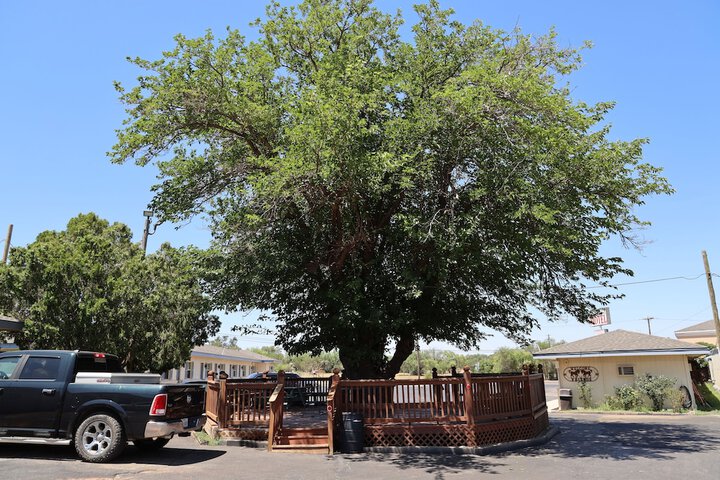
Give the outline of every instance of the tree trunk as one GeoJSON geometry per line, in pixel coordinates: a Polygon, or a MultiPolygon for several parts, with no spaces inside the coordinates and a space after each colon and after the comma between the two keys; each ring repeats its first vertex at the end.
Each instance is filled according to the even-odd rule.
{"type": "Polygon", "coordinates": [[[385,356],[384,342],[376,342],[362,341],[344,344],[339,347],[339,356],[343,366],[344,377],[350,379],[392,379],[398,373],[403,362],[413,353],[414,345],[414,337],[410,335],[404,335],[398,341],[392,358],[388,360],[385,356]]]}

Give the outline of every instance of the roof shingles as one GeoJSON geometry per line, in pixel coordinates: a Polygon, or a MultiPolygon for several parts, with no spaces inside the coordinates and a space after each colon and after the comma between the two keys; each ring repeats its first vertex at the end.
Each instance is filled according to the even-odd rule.
{"type": "Polygon", "coordinates": [[[595,353],[601,355],[607,353],[636,352],[651,352],[655,351],[659,354],[663,352],[687,350],[689,354],[696,352],[703,347],[688,342],[622,330],[617,330],[572,342],[554,346],[536,353],[537,356],[586,354],[595,353]]]}
{"type": "Polygon", "coordinates": [[[273,363],[278,361],[276,360],[250,351],[232,348],[227,348],[208,345],[201,346],[197,346],[193,348],[192,352],[199,355],[206,354],[217,356],[222,356],[239,360],[249,361],[261,363],[273,363]]]}

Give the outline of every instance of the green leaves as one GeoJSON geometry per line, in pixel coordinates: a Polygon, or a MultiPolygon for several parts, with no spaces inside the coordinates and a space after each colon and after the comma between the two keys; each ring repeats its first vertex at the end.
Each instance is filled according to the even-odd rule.
{"type": "Polygon", "coordinates": [[[24,347],[35,348],[98,350],[118,354],[125,367],[133,371],[161,371],[176,367],[188,359],[193,345],[203,344],[220,327],[217,317],[209,314],[211,307],[209,299],[202,293],[200,260],[203,256],[195,249],[175,249],[166,243],[155,253],[144,257],[139,247],[131,241],[131,232],[125,225],[108,223],[90,212],[71,219],[66,230],[61,232],[45,231],[30,246],[13,248],[10,265],[0,267],[0,280],[11,294],[1,299],[0,308],[26,321],[25,327],[15,341],[24,347]]]}
{"type": "Polygon", "coordinates": [[[348,374],[388,376],[397,370],[417,338],[446,341],[467,349],[477,344],[489,327],[521,340],[539,320],[531,312],[539,311],[552,319],[568,314],[581,319],[611,298],[585,289],[586,281],[602,282],[625,270],[619,258],[602,258],[598,249],[610,237],[633,241],[633,229],[645,225],[633,211],[648,195],[672,192],[659,169],[641,162],[643,140],[611,141],[603,116],[614,106],[609,101],[589,106],[570,97],[566,76],[581,65],[578,49],[558,47],[554,31],[540,37],[491,29],[479,22],[463,26],[435,1],[415,7],[419,17],[409,44],[398,37],[402,17],[383,14],[367,0],[308,0],[293,8],[271,3],[265,20],[257,22],[262,39],[249,43],[234,29],[221,39],[209,33],[198,40],[177,36],[177,47],[157,61],[133,60],[147,72],[129,92],[119,88],[129,116],[110,155],[113,161],[158,162],[161,180],[154,188],[153,208],[167,221],[205,213],[212,221],[214,274],[209,284],[216,304],[228,310],[255,308],[271,312],[278,321],[278,340],[290,354],[337,349],[348,374]],[[394,345],[397,354],[388,361],[384,351],[394,345]]]}

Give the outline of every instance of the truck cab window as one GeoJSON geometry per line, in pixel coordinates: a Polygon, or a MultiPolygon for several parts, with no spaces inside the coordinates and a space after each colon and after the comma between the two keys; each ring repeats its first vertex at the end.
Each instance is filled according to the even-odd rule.
{"type": "Polygon", "coordinates": [[[53,380],[57,378],[59,369],[60,359],[58,358],[44,357],[30,357],[25,364],[19,377],[20,379],[41,380],[53,380]]]}

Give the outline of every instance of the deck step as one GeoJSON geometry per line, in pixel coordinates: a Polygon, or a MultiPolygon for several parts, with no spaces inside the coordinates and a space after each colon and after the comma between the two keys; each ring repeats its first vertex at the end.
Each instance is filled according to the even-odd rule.
{"type": "Polygon", "coordinates": [[[301,428],[296,428],[293,427],[289,428],[282,428],[282,434],[293,435],[327,435],[328,431],[327,427],[317,428],[313,427],[301,428]]]}
{"type": "Polygon", "coordinates": [[[309,445],[328,444],[328,436],[327,435],[323,436],[313,436],[309,437],[305,436],[280,436],[277,441],[276,445],[309,445]]]}
{"type": "Polygon", "coordinates": [[[298,451],[296,450],[308,449],[313,451],[320,450],[318,453],[326,452],[328,447],[329,440],[328,433],[326,428],[286,428],[281,431],[276,443],[273,445],[273,449],[279,448],[280,449],[298,451]]]}
{"type": "Polygon", "coordinates": [[[303,445],[273,445],[272,450],[273,452],[294,453],[301,453],[324,454],[328,454],[328,443],[323,444],[303,445]]]}

